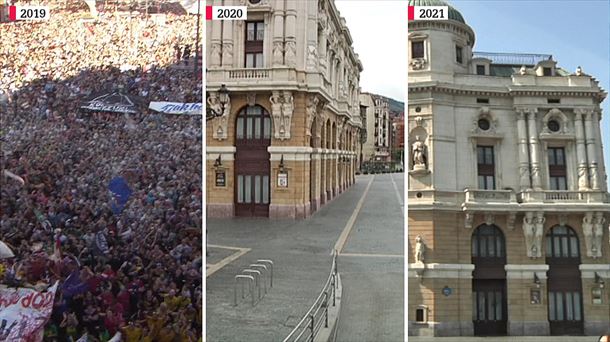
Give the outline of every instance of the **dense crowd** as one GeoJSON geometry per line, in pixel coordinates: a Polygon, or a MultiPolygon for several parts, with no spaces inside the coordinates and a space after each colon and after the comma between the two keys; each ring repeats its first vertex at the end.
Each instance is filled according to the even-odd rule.
{"type": "Polygon", "coordinates": [[[102,12],[96,21],[84,20],[85,14],[55,12],[48,22],[3,24],[0,28],[3,38],[0,50],[0,172],[7,171],[15,177],[0,176],[0,239],[12,249],[16,257],[0,260],[0,286],[27,287],[43,290],[59,280],[51,317],[45,328],[44,341],[75,341],[85,335],[88,341],[107,341],[120,332],[124,341],[198,341],[201,335],[202,309],[201,116],[157,114],[147,109],[149,101],[201,102],[201,79],[182,63],[195,49],[195,20],[193,16],[168,14],[165,18],[102,12]],[[143,99],[137,114],[86,111],[81,109],[82,101],[94,93],[116,91],[143,99]],[[115,179],[123,180],[131,191],[126,205],[118,210],[112,205],[116,199],[107,186],[115,179]]]}

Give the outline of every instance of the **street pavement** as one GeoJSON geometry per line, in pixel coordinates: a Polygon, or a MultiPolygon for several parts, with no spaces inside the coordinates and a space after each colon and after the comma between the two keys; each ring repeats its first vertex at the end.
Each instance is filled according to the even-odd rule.
{"type": "Polygon", "coordinates": [[[358,175],[356,184],[305,220],[234,219],[207,219],[208,244],[213,245],[208,258],[206,332],[206,341],[265,341],[281,341],[292,329],[307,311],[317,296],[329,275],[332,258],[330,253],[338,243],[344,254],[339,256],[338,265],[344,292],[336,341],[403,341],[403,252],[403,239],[402,192],[404,179],[402,174],[358,175]],[[270,259],[274,261],[274,285],[254,308],[249,302],[241,301],[237,306],[233,306],[234,276],[257,259],[270,259]],[[352,225],[348,224],[357,209],[361,210],[352,225]],[[372,178],[373,180],[364,199],[360,201],[372,178]],[[349,235],[341,234],[351,226],[349,235]]]}
{"type": "Polygon", "coordinates": [[[403,196],[404,180],[403,173],[391,175],[377,175],[345,245],[339,256],[338,264],[343,283],[343,295],[336,342],[404,342],[404,236],[403,196]]]}

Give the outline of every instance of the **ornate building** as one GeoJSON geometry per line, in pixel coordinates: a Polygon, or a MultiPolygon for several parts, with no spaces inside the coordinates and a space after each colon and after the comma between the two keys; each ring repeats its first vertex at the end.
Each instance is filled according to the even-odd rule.
{"type": "Polygon", "coordinates": [[[357,163],[359,131],[361,127],[359,100],[359,80],[362,65],[352,47],[352,40],[344,19],[339,14],[333,2],[328,0],[297,1],[275,0],[208,0],[206,5],[248,5],[248,21],[208,21],[206,46],[207,56],[207,106],[217,117],[207,122],[207,209],[209,217],[246,216],[259,216],[301,218],[306,217],[353,184],[357,163]]]}
{"type": "MultiPolygon", "coordinates": [[[[409,331],[410,335],[602,335],[609,327],[610,250],[609,237],[610,203],[603,160],[600,121],[602,113],[600,105],[607,95],[596,80],[579,68],[573,73],[560,68],[550,55],[534,55],[473,52],[475,33],[457,10],[450,6],[448,21],[416,21],[409,23],[409,95],[407,128],[410,151],[409,170],[409,298],[408,303],[409,331]]],[[[437,0],[410,0],[409,5],[448,6],[445,2],[437,0]]]]}
{"type": "Polygon", "coordinates": [[[360,93],[360,104],[366,107],[366,141],[363,145],[363,161],[375,160],[376,161],[390,161],[391,158],[390,153],[391,124],[389,114],[389,106],[388,99],[379,95],[368,93],[360,93]]]}

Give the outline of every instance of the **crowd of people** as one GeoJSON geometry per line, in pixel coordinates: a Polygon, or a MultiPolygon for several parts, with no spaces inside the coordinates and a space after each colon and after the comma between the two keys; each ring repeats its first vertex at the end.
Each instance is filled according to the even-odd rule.
{"type": "Polygon", "coordinates": [[[201,77],[183,64],[195,48],[195,16],[173,14],[157,15],[102,13],[92,20],[87,12],[54,11],[50,20],[43,22],[22,22],[1,24],[3,42],[0,46],[0,218],[0,239],[12,249],[15,257],[0,260],[0,286],[33,288],[42,291],[59,281],[51,316],[44,330],[44,341],[107,341],[120,334],[122,341],[197,341],[201,339],[202,311],[202,207],[201,202],[202,116],[155,113],[148,109],[149,101],[200,102],[202,95],[201,77]],[[94,93],[116,91],[142,100],[135,114],[90,111],[81,109],[82,102],[94,93]],[[116,211],[116,199],[108,185],[117,178],[129,186],[129,199],[116,211]]]}

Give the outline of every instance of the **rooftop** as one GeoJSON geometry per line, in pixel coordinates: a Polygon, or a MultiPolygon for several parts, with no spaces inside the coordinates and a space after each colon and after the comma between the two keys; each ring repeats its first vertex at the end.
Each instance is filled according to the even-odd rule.
{"type": "Polygon", "coordinates": [[[491,60],[493,65],[494,64],[526,66],[534,66],[541,61],[546,60],[552,60],[552,55],[548,54],[539,54],[517,53],[507,53],[485,52],[481,52],[473,51],[473,58],[485,58],[491,60]]]}

